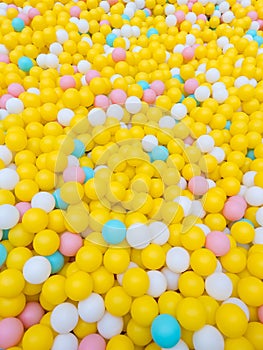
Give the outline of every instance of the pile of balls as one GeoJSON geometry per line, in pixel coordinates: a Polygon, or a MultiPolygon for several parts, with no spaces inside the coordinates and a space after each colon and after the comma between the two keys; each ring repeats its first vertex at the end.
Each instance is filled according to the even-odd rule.
{"type": "Polygon", "coordinates": [[[263,350],[263,0],[134,0],[87,0],[83,1],[23,0],[6,0],[0,3],[0,350],[263,350]]]}

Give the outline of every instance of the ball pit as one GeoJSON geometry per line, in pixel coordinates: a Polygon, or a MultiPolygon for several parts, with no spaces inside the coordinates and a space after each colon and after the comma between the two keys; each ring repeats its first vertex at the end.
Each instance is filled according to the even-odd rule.
{"type": "Polygon", "coordinates": [[[263,350],[263,173],[263,0],[136,0],[38,1],[6,0],[0,4],[0,242],[0,348],[6,350],[241,350],[263,350]]]}

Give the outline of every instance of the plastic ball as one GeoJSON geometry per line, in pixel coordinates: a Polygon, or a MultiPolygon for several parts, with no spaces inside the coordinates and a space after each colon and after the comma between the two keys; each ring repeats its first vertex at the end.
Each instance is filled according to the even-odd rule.
{"type": "Polygon", "coordinates": [[[138,267],[136,268],[137,267],[129,269],[124,273],[122,285],[127,294],[133,297],[139,297],[145,294],[147,291],[150,285],[150,280],[148,274],[142,269],[138,267]]]}
{"type": "Polygon", "coordinates": [[[52,348],[51,347],[53,343],[53,335],[52,331],[48,326],[40,324],[30,327],[25,333],[22,342],[23,349],[28,350],[34,350],[37,345],[40,350],[45,350],[47,346],[48,347],[52,348]]]}
{"type": "Polygon", "coordinates": [[[245,314],[243,310],[236,305],[232,304],[222,304],[218,309],[216,315],[216,323],[219,329],[223,334],[224,335],[230,338],[236,338],[242,336],[245,332],[247,328],[248,322],[248,321],[245,314]]]}
{"type": "Polygon", "coordinates": [[[207,350],[212,348],[216,350],[223,350],[224,348],[224,339],[222,334],[214,327],[210,325],[205,325],[204,327],[194,333],[193,338],[193,343],[196,349],[197,350],[207,350]]]}
{"type": "Polygon", "coordinates": [[[126,239],[129,245],[134,248],[139,249],[143,249],[149,245],[151,240],[151,234],[148,227],[146,225],[142,224],[133,224],[127,228],[126,237],[126,239]]]}
{"type": "Polygon", "coordinates": [[[196,331],[200,329],[204,326],[205,326],[206,318],[206,314],[205,309],[202,303],[196,298],[191,297],[187,297],[179,301],[177,307],[177,319],[181,326],[187,330],[194,331],[196,331]]]}
{"type": "Polygon", "coordinates": [[[29,72],[32,67],[33,67],[33,63],[31,59],[29,57],[23,56],[18,60],[18,64],[19,68],[25,72],[29,72]]]}
{"type": "Polygon", "coordinates": [[[102,336],[101,336],[97,334],[89,334],[82,339],[79,345],[78,350],[94,349],[95,350],[105,350],[106,346],[106,343],[102,336]]]}
{"type": "Polygon", "coordinates": [[[98,294],[94,293],[91,293],[89,297],[85,299],[80,301],[78,304],[78,310],[80,318],[89,323],[97,322],[103,317],[105,310],[104,301],[102,297],[98,294]]]}
{"type": "Polygon", "coordinates": [[[151,333],[154,341],[160,346],[166,348],[171,348],[176,345],[179,341],[181,336],[181,330],[180,326],[178,322],[173,316],[167,314],[163,314],[158,316],[153,320],[153,322],[151,326],[151,333]]]}
{"type": "Polygon", "coordinates": [[[16,318],[10,317],[11,318],[6,318],[0,321],[0,334],[1,338],[0,345],[3,348],[10,348],[18,344],[23,336],[24,330],[22,322],[16,318]]]}
{"type": "Polygon", "coordinates": [[[221,300],[220,301],[228,299],[231,295],[233,290],[233,286],[231,281],[229,277],[225,274],[220,272],[215,272],[206,278],[205,283],[205,288],[207,293],[211,296],[217,300],[221,300]]]}
{"type": "Polygon", "coordinates": [[[36,302],[28,302],[25,307],[22,313],[18,317],[23,324],[26,329],[27,329],[36,324],[38,324],[44,315],[44,310],[40,304],[36,302]]]}
{"type": "Polygon", "coordinates": [[[9,204],[4,204],[0,205],[0,229],[9,229],[13,227],[18,223],[20,215],[18,210],[16,207],[9,204]]]}
{"type": "Polygon", "coordinates": [[[118,244],[122,242],[125,238],[126,234],[126,227],[121,221],[117,220],[111,220],[107,222],[106,223],[102,229],[102,234],[105,241],[110,244],[118,244]]]}
{"type": "Polygon", "coordinates": [[[71,333],[67,334],[60,334],[55,337],[54,340],[52,348],[54,350],[77,350],[78,348],[78,340],[76,336],[71,333]]]}
{"type": "Polygon", "coordinates": [[[190,256],[186,249],[185,249],[181,247],[173,247],[167,252],[166,259],[166,263],[169,269],[174,272],[179,273],[181,273],[187,270],[190,264],[190,256]]]}
{"type": "Polygon", "coordinates": [[[32,284],[39,284],[44,282],[50,276],[51,272],[51,265],[47,258],[40,256],[35,256],[28,259],[23,268],[23,274],[26,281],[32,284]]]}
{"type": "Polygon", "coordinates": [[[107,312],[106,311],[104,315],[102,318],[98,323],[98,330],[101,336],[102,335],[105,339],[109,339],[121,333],[123,328],[123,318],[114,316],[107,312]]]}
{"type": "Polygon", "coordinates": [[[50,321],[52,327],[57,333],[62,334],[66,334],[70,332],[74,329],[77,324],[78,320],[78,312],[76,307],[70,303],[63,303],[61,304],[56,306],[52,312],[51,316],[50,321]]]}

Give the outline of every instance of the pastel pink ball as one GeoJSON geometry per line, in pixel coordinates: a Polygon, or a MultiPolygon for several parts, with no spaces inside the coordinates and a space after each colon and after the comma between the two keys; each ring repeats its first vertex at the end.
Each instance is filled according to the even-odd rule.
{"type": "Polygon", "coordinates": [[[8,87],[8,93],[14,96],[15,97],[17,97],[26,90],[24,88],[21,84],[17,83],[11,83],[8,87]]]}
{"type": "Polygon", "coordinates": [[[249,11],[247,14],[248,18],[249,17],[254,21],[256,21],[258,19],[258,15],[256,11],[249,11]]]}
{"type": "Polygon", "coordinates": [[[192,10],[193,4],[194,3],[190,2],[187,4],[189,10],[192,10]]]}
{"type": "Polygon", "coordinates": [[[207,19],[206,15],[202,14],[201,14],[197,16],[197,19],[205,21],[207,21],[207,19]]]}
{"type": "Polygon", "coordinates": [[[183,22],[185,18],[185,13],[181,10],[179,10],[175,12],[175,15],[177,19],[178,24],[179,23],[183,22]]]}
{"type": "Polygon", "coordinates": [[[81,11],[80,7],[76,6],[72,6],[70,9],[70,16],[74,17],[78,17],[79,19],[79,16],[81,12],[81,11]]]}
{"type": "Polygon", "coordinates": [[[28,16],[31,20],[32,19],[36,16],[40,15],[40,11],[39,10],[35,8],[31,8],[28,12],[28,16]]]}
{"type": "Polygon", "coordinates": [[[97,334],[90,334],[82,339],[82,341],[80,342],[78,350],[105,350],[106,346],[106,342],[105,342],[104,338],[97,334]]]}
{"type": "Polygon", "coordinates": [[[14,346],[18,344],[20,341],[23,335],[24,331],[23,323],[18,319],[13,317],[9,317],[4,319],[0,321],[0,347],[4,349],[6,349],[14,346]]]}
{"type": "Polygon", "coordinates": [[[184,141],[185,144],[192,145],[194,143],[194,139],[190,136],[189,136],[185,138],[184,141]]]}
{"type": "Polygon", "coordinates": [[[25,25],[29,25],[30,21],[30,19],[27,15],[23,13],[19,13],[17,17],[23,20],[25,24],[25,25]]]}
{"type": "Polygon", "coordinates": [[[192,78],[191,78],[187,80],[186,80],[184,84],[184,89],[187,94],[193,94],[199,85],[198,81],[196,79],[192,78]]]}
{"type": "Polygon", "coordinates": [[[70,75],[66,75],[60,78],[60,86],[64,91],[70,88],[75,88],[76,84],[76,83],[75,79],[71,76],[70,75]]]}
{"type": "Polygon", "coordinates": [[[126,51],[122,48],[115,48],[112,52],[112,57],[113,61],[117,62],[124,61],[126,58],[126,51]]]}
{"type": "Polygon", "coordinates": [[[94,100],[94,106],[97,107],[101,108],[106,109],[109,107],[110,103],[110,101],[108,97],[104,95],[97,95],[94,100]]]}
{"type": "Polygon", "coordinates": [[[165,89],[165,84],[160,80],[156,80],[152,82],[150,86],[151,89],[154,90],[157,96],[162,95],[165,89]]]}
{"type": "Polygon", "coordinates": [[[77,166],[70,166],[72,167],[67,167],[63,172],[63,179],[65,182],[74,181],[81,183],[83,183],[85,179],[85,173],[81,167],[77,166]]]}
{"type": "Polygon", "coordinates": [[[92,79],[96,77],[100,77],[100,73],[98,71],[94,70],[89,70],[85,75],[85,79],[88,84],[89,84],[92,79]]]}
{"type": "Polygon", "coordinates": [[[4,54],[0,54],[0,62],[6,63],[10,63],[10,60],[8,55],[4,54]]]}
{"type": "Polygon", "coordinates": [[[222,256],[226,254],[230,249],[230,241],[226,234],[220,231],[212,231],[206,236],[206,240],[205,247],[212,251],[216,256],[222,256]]]}
{"type": "Polygon", "coordinates": [[[4,94],[0,99],[0,108],[6,108],[6,102],[11,98],[12,98],[14,97],[10,94],[4,94]]]}
{"type": "Polygon", "coordinates": [[[237,203],[241,206],[246,210],[247,208],[247,204],[246,200],[242,197],[238,195],[234,196],[233,196],[229,198],[227,202],[233,203],[233,202],[237,203]]]}
{"type": "Polygon", "coordinates": [[[107,20],[101,20],[100,23],[101,27],[103,25],[110,25],[110,22],[107,20]]]}
{"type": "Polygon", "coordinates": [[[142,100],[150,104],[153,104],[155,102],[156,98],[156,94],[154,90],[152,89],[146,89],[145,91],[144,89],[142,100]]]}
{"type": "Polygon", "coordinates": [[[31,204],[27,202],[20,202],[18,203],[14,206],[18,209],[20,216],[20,223],[22,219],[22,218],[26,211],[30,209],[31,208],[31,204]]]}
{"type": "Polygon", "coordinates": [[[260,322],[263,323],[263,305],[261,305],[258,309],[258,317],[260,322]]]}
{"type": "Polygon", "coordinates": [[[204,177],[200,176],[194,176],[189,180],[188,185],[189,190],[195,195],[202,195],[206,193],[208,191],[209,187],[207,180],[204,177]]]}
{"type": "Polygon", "coordinates": [[[18,317],[23,324],[26,329],[36,324],[38,324],[45,313],[45,312],[41,305],[37,302],[28,302],[25,307],[23,311],[18,317]]]}
{"type": "Polygon", "coordinates": [[[108,0],[108,2],[111,6],[117,3],[119,1],[117,0],[108,0]]]}
{"type": "Polygon", "coordinates": [[[245,212],[245,208],[237,202],[235,201],[227,201],[224,206],[223,210],[223,214],[227,220],[234,221],[241,219],[244,216],[245,212]]]}
{"type": "Polygon", "coordinates": [[[257,21],[259,25],[261,30],[262,30],[263,26],[263,20],[259,19],[257,21]]]}
{"type": "Polygon", "coordinates": [[[189,61],[193,59],[194,58],[195,50],[191,47],[187,47],[183,49],[182,54],[185,61],[189,61]]]}
{"type": "Polygon", "coordinates": [[[60,237],[60,244],[59,251],[65,256],[70,257],[75,256],[79,249],[83,246],[83,242],[81,237],[77,234],[76,234],[69,232],[64,232],[60,237]]]}
{"type": "Polygon", "coordinates": [[[110,98],[112,103],[115,104],[124,104],[127,98],[127,94],[121,89],[117,89],[113,90],[110,94],[110,98]]]}

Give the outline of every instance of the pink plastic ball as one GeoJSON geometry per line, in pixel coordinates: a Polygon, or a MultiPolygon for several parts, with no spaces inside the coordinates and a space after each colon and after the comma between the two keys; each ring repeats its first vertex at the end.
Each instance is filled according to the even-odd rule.
{"type": "Polygon", "coordinates": [[[197,80],[193,78],[189,78],[191,79],[186,80],[184,84],[184,89],[187,94],[193,94],[198,86],[199,86],[199,84],[197,80]]]}
{"type": "Polygon", "coordinates": [[[144,89],[142,100],[150,104],[153,104],[155,102],[156,98],[156,94],[154,90],[152,89],[146,89],[145,91],[144,89]]]}
{"type": "Polygon", "coordinates": [[[74,17],[78,17],[79,19],[79,16],[81,12],[81,11],[80,7],[76,6],[72,6],[70,9],[70,16],[74,17]]]}
{"type": "Polygon", "coordinates": [[[110,103],[109,98],[107,96],[103,95],[97,95],[94,100],[94,106],[100,108],[107,109],[109,107],[110,103]]]}
{"type": "Polygon", "coordinates": [[[165,84],[160,80],[156,80],[152,82],[150,86],[151,89],[154,90],[157,96],[162,95],[165,89],[165,84]]]}
{"type": "Polygon", "coordinates": [[[41,305],[37,302],[28,302],[25,307],[23,311],[18,317],[23,324],[26,329],[34,325],[39,323],[45,312],[41,305]]]}
{"type": "Polygon", "coordinates": [[[71,76],[70,75],[66,75],[60,78],[60,86],[64,91],[70,88],[74,88],[76,87],[76,83],[75,79],[71,76]]]}
{"type": "Polygon", "coordinates": [[[227,220],[234,221],[239,220],[244,216],[245,212],[245,208],[236,201],[232,200],[234,201],[227,201],[224,206],[223,210],[223,214],[227,220]]]}
{"type": "Polygon", "coordinates": [[[4,54],[0,54],[0,62],[6,63],[10,63],[10,60],[8,55],[4,54]]]}
{"type": "Polygon", "coordinates": [[[197,19],[205,21],[207,21],[207,19],[206,15],[202,14],[201,14],[197,16],[197,19]]]}
{"type": "Polygon", "coordinates": [[[8,93],[11,95],[15,97],[17,97],[26,90],[24,88],[21,84],[17,83],[11,83],[8,87],[8,93]]]}
{"type": "Polygon", "coordinates": [[[117,0],[108,0],[108,2],[111,6],[117,3],[119,1],[117,0]]]}
{"type": "Polygon", "coordinates": [[[89,84],[92,79],[96,77],[100,77],[100,73],[98,71],[94,70],[89,70],[85,75],[85,79],[88,84],[89,84]]]}
{"type": "Polygon", "coordinates": [[[20,220],[19,220],[21,223],[22,218],[26,211],[30,209],[31,208],[31,204],[27,202],[20,202],[15,205],[15,206],[18,210],[20,215],[20,220]]]}
{"type": "Polygon", "coordinates": [[[263,305],[261,305],[258,309],[258,317],[260,322],[263,323],[263,305]]]}
{"type": "Polygon", "coordinates": [[[191,47],[187,47],[183,49],[182,54],[185,61],[189,61],[193,59],[194,58],[195,50],[191,47]]]}
{"type": "Polygon", "coordinates": [[[106,342],[105,342],[104,338],[97,334],[90,334],[82,339],[82,341],[80,342],[78,350],[105,350],[106,346],[106,342]]]}
{"type": "Polygon", "coordinates": [[[247,204],[246,200],[242,197],[238,195],[235,196],[233,196],[229,198],[227,202],[234,203],[234,202],[237,203],[244,208],[245,211],[247,208],[247,204]]]}
{"type": "Polygon", "coordinates": [[[19,319],[12,317],[0,320],[0,347],[4,349],[6,349],[14,346],[18,344],[23,336],[24,330],[23,324],[19,319]]]}
{"type": "Polygon", "coordinates": [[[184,139],[184,143],[188,145],[192,145],[194,143],[194,139],[190,136],[189,136],[184,139]]]}
{"type": "Polygon", "coordinates": [[[107,20],[104,20],[100,21],[100,23],[101,27],[103,25],[110,25],[110,22],[107,20]]]}
{"type": "Polygon", "coordinates": [[[14,97],[10,94],[4,94],[0,99],[0,108],[6,108],[6,102],[11,98],[12,98],[14,97]]]}
{"type": "Polygon", "coordinates": [[[262,19],[258,19],[257,21],[260,27],[259,29],[262,30],[263,26],[263,20],[262,19]]]}
{"type": "Polygon", "coordinates": [[[69,232],[64,232],[60,237],[60,245],[59,250],[63,255],[68,257],[75,256],[79,249],[83,246],[83,242],[81,237],[77,234],[76,234],[69,232]]]}
{"type": "Polygon", "coordinates": [[[230,249],[230,241],[226,234],[220,231],[212,231],[206,236],[206,240],[205,247],[212,251],[216,256],[222,256],[226,254],[230,249]]]}
{"type": "Polygon", "coordinates": [[[207,180],[204,177],[200,176],[194,176],[189,180],[188,185],[189,190],[195,195],[202,195],[206,193],[208,191],[209,187],[207,180]]]}
{"type": "Polygon", "coordinates": [[[187,5],[189,10],[191,11],[193,6],[193,3],[191,2],[190,1],[187,5]]]}
{"type": "Polygon", "coordinates": [[[112,57],[113,61],[117,62],[122,61],[124,61],[126,58],[126,51],[122,48],[115,48],[112,53],[112,57]]]}
{"type": "Polygon", "coordinates": [[[124,104],[127,98],[127,94],[121,89],[117,89],[113,90],[110,94],[110,98],[112,103],[115,104],[124,104]]]}
{"type": "Polygon", "coordinates": [[[27,15],[23,13],[19,13],[17,17],[23,20],[25,24],[25,25],[29,25],[30,23],[30,19],[27,15]]]}
{"type": "Polygon", "coordinates": [[[67,167],[63,172],[63,179],[65,182],[74,181],[81,183],[83,183],[85,179],[85,173],[81,167],[77,166],[69,166],[71,167],[67,167]]]}
{"type": "Polygon", "coordinates": [[[40,15],[41,14],[39,10],[35,8],[31,8],[28,12],[28,16],[31,20],[32,19],[36,16],[40,15]]]}
{"type": "Polygon", "coordinates": [[[258,19],[258,15],[256,11],[249,11],[247,14],[247,16],[251,18],[252,21],[256,21],[258,19]]]}
{"type": "Polygon", "coordinates": [[[185,18],[185,13],[181,10],[179,10],[175,12],[175,15],[177,19],[178,24],[179,23],[183,22],[185,18]]]}

